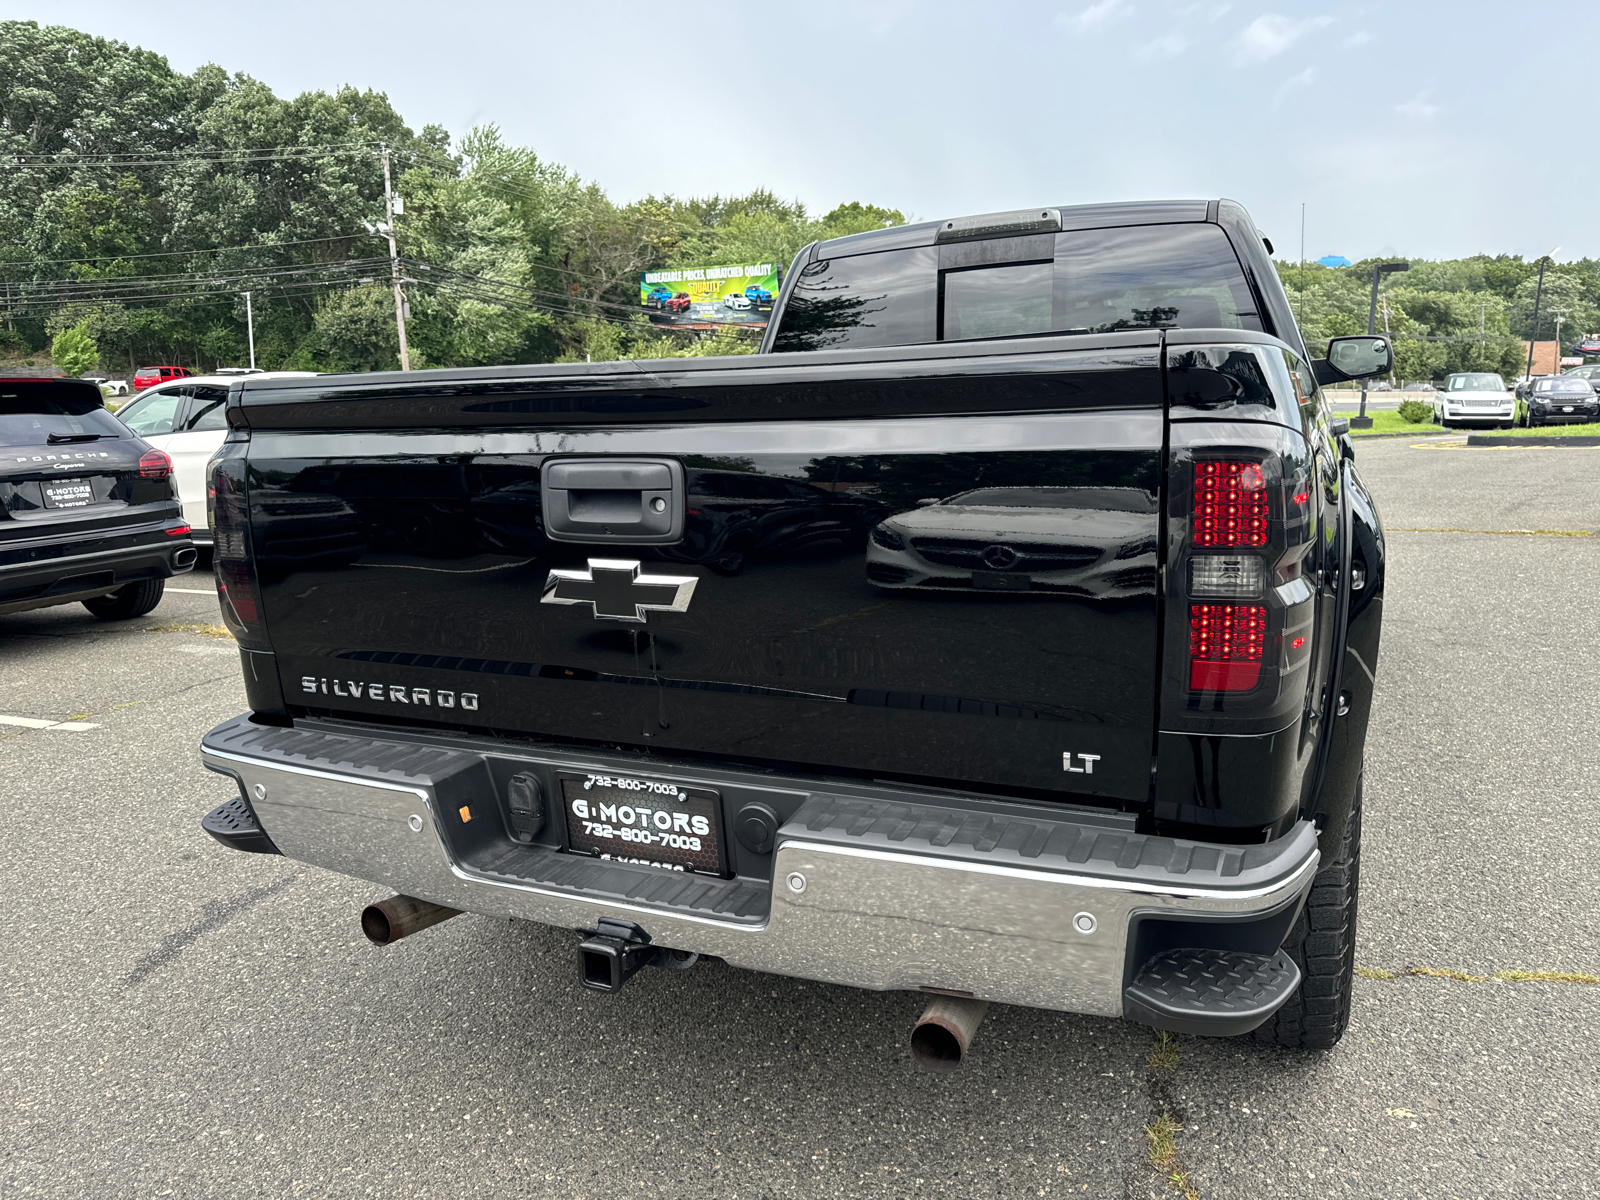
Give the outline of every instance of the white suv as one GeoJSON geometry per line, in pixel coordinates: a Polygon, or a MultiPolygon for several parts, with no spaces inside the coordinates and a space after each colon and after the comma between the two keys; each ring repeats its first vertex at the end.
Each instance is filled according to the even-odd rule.
{"type": "Polygon", "coordinates": [[[1435,422],[1447,428],[1459,425],[1497,425],[1511,428],[1516,418],[1516,398],[1499,374],[1483,372],[1452,373],[1435,394],[1433,404],[1435,422]]]}
{"type": "MultiPolygon", "coordinates": [[[[207,462],[227,437],[225,410],[229,384],[238,376],[191,376],[164,383],[145,391],[116,412],[116,417],[142,439],[171,456],[184,519],[191,525],[195,544],[212,545],[213,537],[207,525],[207,462]]],[[[258,373],[266,377],[309,376],[316,372],[258,373]]]]}

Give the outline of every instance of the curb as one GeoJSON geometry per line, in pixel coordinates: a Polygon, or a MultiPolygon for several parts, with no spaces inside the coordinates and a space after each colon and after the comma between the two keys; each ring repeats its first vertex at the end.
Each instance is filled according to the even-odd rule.
{"type": "MultiPolygon", "coordinates": [[[[1352,430],[1350,435],[1353,439],[1361,440],[1404,437],[1408,438],[1450,436],[1458,436],[1454,430],[1440,430],[1430,426],[1421,426],[1415,431],[1408,431],[1373,433],[1361,433],[1352,430]]],[[[1520,441],[1526,439],[1516,439],[1520,441]]]]}
{"type": "Polygon", "coordinates": [[[1582,435],[1564,436],[1537,436],[1515,437],[1484,435],[1468,435],[1467,442],[1468,447],[1511,447],[1520,446],[1588,448],[1600,447],[1600,436],[1582,435]]]}

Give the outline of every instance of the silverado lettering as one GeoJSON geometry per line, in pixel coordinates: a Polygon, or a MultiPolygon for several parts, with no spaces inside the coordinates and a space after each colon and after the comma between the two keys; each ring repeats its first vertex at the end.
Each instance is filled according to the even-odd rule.
{"type": "Polygon", "coordinates": [[[383,701],[412,705],[431,705],[441,708],[454,708],[458,701],[462,710],[475,711],[479,706],[479,694],[382,683],[348,680],[335,678],[330,681],[328,677],[302,676],[300,682],[302,692],[347,698],[383,701]]]}

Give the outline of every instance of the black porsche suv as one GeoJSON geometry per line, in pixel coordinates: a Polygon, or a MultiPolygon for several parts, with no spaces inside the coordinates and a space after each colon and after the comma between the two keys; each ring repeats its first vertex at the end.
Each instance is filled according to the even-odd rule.
{"type": "Polygon", "coordinates": [[[105,410],[99,388],[79,379],[0,378],[0,615],[79,601],[97,618],[115,620],[144,616],[161,601],[166,579],[194,568],[197,554],[181,512],[170,457],[141,440],[105,410]]]}

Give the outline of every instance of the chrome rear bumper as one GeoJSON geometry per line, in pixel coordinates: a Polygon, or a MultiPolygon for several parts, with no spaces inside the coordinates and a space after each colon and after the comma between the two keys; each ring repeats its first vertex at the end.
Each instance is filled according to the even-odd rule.
{"type": "MultiPolygon", "coordinates": [[[[622,871],[636,897],[627,899],[534,879],[516,880],[465,865],[452,854],[436,771],[457,779],[491,756],[562,769],[619,770],[618,759],[440,742],[417,744],[316,731],[270,729],[241,718],[212,730],[201,746],[206,767],[237,779],[265,833],[285,856],[454,908],[578,929],[607,916],[638,925],[660,946],[720,957],[739,967],[872,989],[946,989],[1000,1002],[1110,1016],[1123,1016],[1134,926],[1152,919],[1240,925],[1267,914],[1292,914],[1309,889],[1318,864],[1315,830],[1305,822],[1265,847],[1210,846],[1101,827],[1085,838],[1045,806],[994,805],[996,817],[940,808],[925,794],[888,800],[870,787],[809,792],[779,830],[766,879],[737,880],[747,898],[723,913],[652,902],[650,894],[692,886],[699,878],[578,858],[551,848],[547,855],[571,878],[573,869],[603,871],[611,888],[622,871]],[[938,828],[946,811],[954,813],[945,829],[980,824],[996,831],[967,840],[911,832],[938,828]],[[392,767],[376,768],[375,751],[387,751],[392,767]]],[[[727,788],[774,788],[770,776],[674,769],[671,774],[727,788]]]]}

